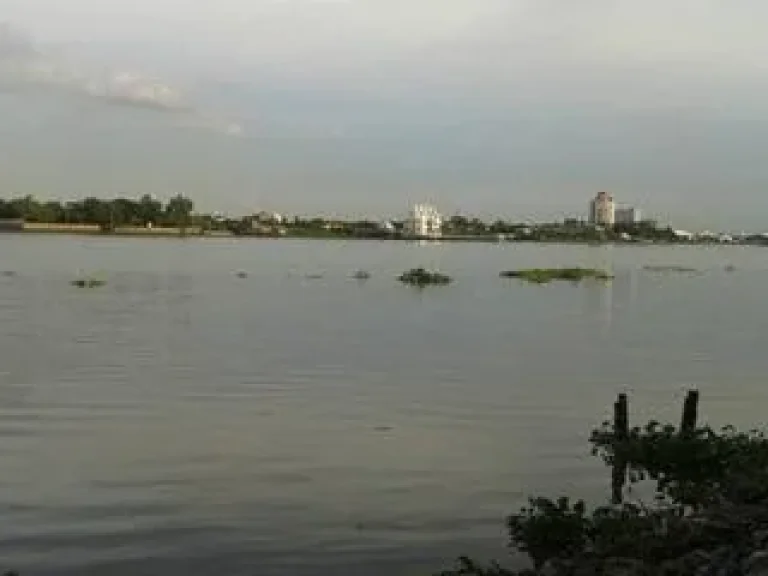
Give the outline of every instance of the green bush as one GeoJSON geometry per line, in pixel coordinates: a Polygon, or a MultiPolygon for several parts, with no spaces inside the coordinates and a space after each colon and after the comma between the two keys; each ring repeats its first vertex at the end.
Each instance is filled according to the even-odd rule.
{"type": "MultiPolygon", "coordinates": [[[[730,426],[717,431],[705,426],[683,431],[671,425],[663,426],[654,420],[645,426],[631,429],[628,435],[618,433],[610,421],[591,432],[592,454],[600,457],[606,465],[626,471],[629,493],[633,484],[644,481],[655,481],[656,499],[650,506],[638,501],[600,507],[589,513],[581,501],[572,503],[565,496],[555,501],[545,498],[532,498],[520,512],[509,517],[507,522],[511,548],[527,554],[537,569],[550,561],[562,563],[577,559],[583,564],[593,561],[596,574],[601,570],[599,562],[608,559],[627,559],[642,562],[653,574],[661,573],[661,567],[673,563],[677,574],[689,574],[686,562],[699,551],[750,541],[749,520],[736,516],[737,520],[709,522],[692,520],[692,513],[700,520],[729,507],[744,507],[756,502],[768,503],[768,440],[762,431],[739,432],[730,426]]],[[[486,568],[463,558],[457,571],[445,572],[440,576],[526,574],[506,571],[497,565],[486,568]]]]}
{"type": "Polygon", "coordinates": [[[452,279],[448,276],[438,272],[428,271],[423,268],[416,268],[408,271],[399,276],[398,280],[403,283],[419,287],[422,287],[430,285],[446,285],[452,282],[452,279]]]}

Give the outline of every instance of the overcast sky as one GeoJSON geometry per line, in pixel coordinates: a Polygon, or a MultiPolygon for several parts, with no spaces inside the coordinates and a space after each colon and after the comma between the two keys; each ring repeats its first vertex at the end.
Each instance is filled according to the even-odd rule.
{"type": "Polygon", "coordinates": [[[413,201],[430,199],[446,210],[517,217],[558,217],[583,214],[589,196],[604,188],[650,215],[691,227],[764,228],[768,211],[768,164],[762,159],[768,144],[768,39],[761,24],[768,21],[768,4],[757,0],[645,0],[218,0],[214,3],[183,0],[1,0],[0,18],[34,37],[35,62],[55,63],[57,83],[7,81],[0,101],[0,187],[43,195],[188,192],[202,208],[236,210],[265,207],[286,211],[384,215],[401,213],[413,201]],[[148,103],[148,85],[163,86],[162,101],[148,103]]]}

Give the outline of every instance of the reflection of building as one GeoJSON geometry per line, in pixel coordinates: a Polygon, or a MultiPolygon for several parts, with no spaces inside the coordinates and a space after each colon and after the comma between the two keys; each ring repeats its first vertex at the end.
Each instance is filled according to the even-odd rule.
{"type": "Polygon", "coordinates": [[[615,208],[615,224],[624,224],[633,225],[641,222],[642,218],[640,210],[632,207],[615,208]]]}
{"type": "Polygon", "coordinates": [[[589,221],[591,224],[603,226],[613,226],[615,222],[615,204],[612,196],[606,192],[599,192],[595,198],[590,202],[589,221]]]}
{"type": "Polygon", "coordinates": [[[423,204],[418,204],[413,207],[410,215],[405,222],[404,230],[406,234],[418,237],[437,237],[441,236],[442,230],[442,217],[434,206],[423,204]]]}

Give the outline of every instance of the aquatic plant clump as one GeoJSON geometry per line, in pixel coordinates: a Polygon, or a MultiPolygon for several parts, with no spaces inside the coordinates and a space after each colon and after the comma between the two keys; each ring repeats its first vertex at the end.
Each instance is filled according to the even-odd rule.
{"type": "Polygon", "coordinates": [[[517,278],[531,283],[540,284],[545,284],[555,281],[564,281],[579,282],[586,279],[605,280],[610,280],[614,277],[604,270],[585,268],[552,268],[548,269],[538,268],[533,269],[527,269],[503,271],[499,275],[504,278],[517,278]]]}
{"type": "Polygon", "coordinates": [[[676,265],[647,265],[643,266],[643,270],[650,272],[663,273],[695,273],[700,272],[694,268],[676,265]]]}
{"type": "Polygon", "coordinates": [[[80,279],[76,279],[71,281],[71,285],[76,287],[83,288],[94,288],[103,286],[107,283],[105,280],[94,278],[82,278],[80,279]]]}
{"type": "Polygon", "coordinates": [[[423,268],[416,268],[408,271],[399,276],[398,280],[405,284],[421,287],[431,285],[445,285],[449,284],[453,281],[449,276],[433,271],[429,271],[423,268]]]}

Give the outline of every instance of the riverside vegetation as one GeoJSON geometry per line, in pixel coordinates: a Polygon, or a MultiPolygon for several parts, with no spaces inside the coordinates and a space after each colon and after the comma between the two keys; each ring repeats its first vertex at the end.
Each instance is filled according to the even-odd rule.
{"type": "MultiPolygon", "coordinates": [[[[84,225],[95,227],[95,233],[111,233],[165,236],[169,234],[211,236],[227,235],[331,239],[407,239],[403,221],[392,220],[386,228],[379,222],[368,219],[349,219],[314,217],[275,217],[265,212],[229,218],[219,214],[196,211],[193,200],[183,195],[176,195],[164,203],[148,194],[135,198],[124,197],[107,200],[92,196],[68,201],[38,199],[30,195],[0,200],[0,220],[20,220],[27,224],[39,225],[32,230],[67,233],[72,233],[84,225]]],[[[457,214],[445,220],[442,227],[443,240],[543,242],[602,244],[606,243],[703,244],[718,243],[715,238],[707,237],[688,239],[679,237],[670,226],[659,226],[657,222],[650,220],[634,224],[621,224],[605,229],[574,219],[566,219],[560,222],[530,224],[499,219],[486,221],[457,214]]],[[[768,246],[768,235],[754,234],[738,237],[738,243],[768,246]]],[[[94,233],[81,228],[79,233],[94,233]]]]}
{"type": "Polygon", "coordinates": [[[507,524],[511,548],[529,555],[533,569],[509,570],[496,563],[482,565],[468,558],[461,558],[456,569],[443,572],[439,576],[586,576],[600,574],[623,576],[768,576],[768,440],[761,431],[740,432],[729,426],[717,431],[707,426],[696,427],[697,393],[691,392],[686,400],[682,422],[679,428],[652,421],[643,427],[629,428],[625,396],[620,396],[614,421],[605,423],[591,433],[592,454],[599,457],[613,469],[613,502],[589,512],[584,502],[562,497],[554,500],[543,497],[530,498],[529,505],[509,517],[507,524]],[[632,495],[638,493],[636,484],[655,486],[654,503],[647,503],[632,495]]]}

